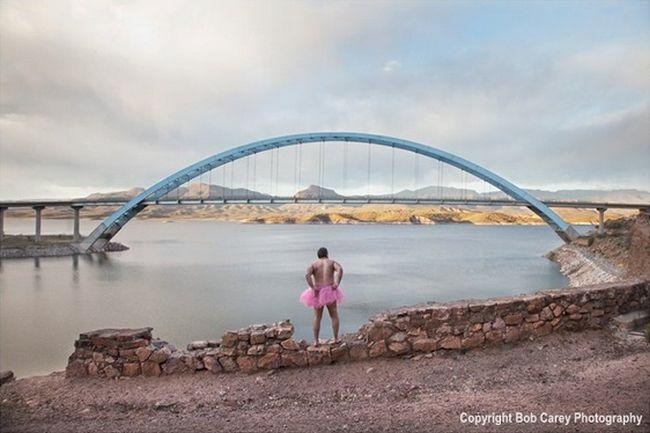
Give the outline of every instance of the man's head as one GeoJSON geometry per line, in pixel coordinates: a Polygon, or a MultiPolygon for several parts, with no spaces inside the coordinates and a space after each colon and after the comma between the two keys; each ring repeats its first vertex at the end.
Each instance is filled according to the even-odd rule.
{"type": "Polygon", "coordinates": [[[318,249],[317,253],[317,257],[320,258],[327,258],[328,256],[328,252],[327,248],[323,247],[322,247],[318,249]]]}

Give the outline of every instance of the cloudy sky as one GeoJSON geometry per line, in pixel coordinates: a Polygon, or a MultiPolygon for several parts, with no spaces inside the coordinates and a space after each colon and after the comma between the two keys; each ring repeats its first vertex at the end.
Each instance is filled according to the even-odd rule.
{"type": "MultiPolygon", "coordinates": [[[[0,198],[67,197],[147,185],[189,163],[239,144],[288,133],[335,130],[378,133],[414,140],[450,151],[489,168],[521,186],[539,188],[650,188],[650,2],[407,2],[141,1],[55,1],[0,1],[0,198]]],[[[408,185],[413,176],[412,163],[401,154],[398,182],[408,185]]],[[[373,182],[385,182],[386,166],[379,155],[373,182]]],[[[433,173],[433,168],[421,163],[422,186],[433,173]]],[[[361,162],[363,151],[352,151],[350,157],[361,162]]],[[[353,164],[351,176],[366,177],[353,164]]],[[[342,152],[333,151],[331,167],[342,152]]]]}

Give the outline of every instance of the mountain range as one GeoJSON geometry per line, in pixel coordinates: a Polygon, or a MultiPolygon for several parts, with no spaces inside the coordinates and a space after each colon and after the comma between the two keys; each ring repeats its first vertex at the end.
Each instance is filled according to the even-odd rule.
{"type": "MultiPolygon", "coordinates": [[[[535,189],[529,189],[528,192],[540,200],[561,201],[577,201],[643,203],[650,203],[650,192],[636,189],[598,190],[594,189],[588,190],[577,189],[552,191],[535,189]]],[[[200,184],[196,183],[187,187],[181,187],[166,195],[163,199],[173,200],[178,199],[237,198],[268,199],[271,195],[244,188],[230,188],[217,185],[200,184]]],[[[441,198],[494,199],[508,199],[507,195],[500,191],[483,193],[470,189],[464,189],[449,187],[428,186],[415,190],[405,189],[392,195],[384,194],[370,195],[371,198],[385,198],[390,197],[410,199],[416,198],[423,199],[441,198]]],[[[334,190],[316,185],[312,185],[295,193],[292,197],[304,199],[340,199],[345,197],[334,190]]],[[[130,199],[145,190],[137,187],[129,190],[104,193],[94,193],[87,196],[82,199],[130,199]]]]}
{"type": "MultiPolygon", "coordinates": [[[[307,224],[314,223],[337,224],[375,223],[421,224],[456,223],[487,224],[542,224],[542,220],[525,207],[446,206],[390,204],[362,204],[352,205],[317,203],[285,204],[281,205],[264,203],[252,204],[229,203],[225,205],[213,204],[177,206],[173,205],[149,206],[137,215],[141,219],[160,219],[168,221],[200,219],[207,220],[264,223],[307,224]]],[[[543,200],[571,200],[650,203],[650,192],[634,190],[569,190],[555,191],[529,190],[532,194],[543,200]]],[[[233,188],[197,183],[174,191],[163,198],[171,200],[181,199],[188,200],[229,198],[244,199],[260,199],[269,198],[268,194],[243,188],[233,188]]],[[[416,190],[403,190],[394,195],[398,198],[436,198],[442,196],[446,198],[506,198],[501,192],[491,192],[483,194],[473,190],[463,190],[458,188],[430,186],[416,190]]],[[[568,222],[580,224],[592,224],[598,222],[598,213],[592,209],[557,208],[556,212],[568,222]]],[[[312,185],[293,194],[295,198],[312,199],[339,199],[345,197],[332,189],[312,185]]],[[[129,190],[90,194],[83,199],[131,199],[142,192],[143,188],[133,188],[129,190]]],[[[102,219],[111,214],[116,206],[88,206],[82,210],[82,218],[102,219]]],[[[63,207],[50,207],[43,210],[43,217],[66,219],[71,217],[71,209],[63,207]]],[[[33,209],[11,209],[6,212],[8,217],[33,217],[33,209]]],[[[636,210],[623,210],[609,209],[606,214],[607,220],[633,214],[636,210]]],[[[392,197],[385,195],[372,195],[371,197],[392,197]]]]}

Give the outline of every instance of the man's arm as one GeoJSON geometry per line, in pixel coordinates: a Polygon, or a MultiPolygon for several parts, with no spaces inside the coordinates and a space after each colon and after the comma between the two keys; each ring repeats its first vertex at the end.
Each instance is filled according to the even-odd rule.
{"type": "Polygon", "coordinates": [[[341,265],[338,262],[334,261],[333,264],[335,275],[334,284],[335,288],[338,288],[342,279],[343,275],[343,269],[341,265]]]}
{"type": "Polygon", "coordinates": [[[315,285],[313,279],[314,271],[313,264],[311,264],[308,268],[305,277],[306,281],[310,288],[314,289],[315,285]]]}

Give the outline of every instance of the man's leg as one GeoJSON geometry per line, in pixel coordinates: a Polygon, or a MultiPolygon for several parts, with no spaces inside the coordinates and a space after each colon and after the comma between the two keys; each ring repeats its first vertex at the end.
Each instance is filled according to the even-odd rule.
{"type": "Polygon", "coordinates": [[[323,307],[317,307],[319,308],[314,308],[313,329],[314,340],[314,344],[317,345],[319,344],[319,339],[320,325],[322,317],[323,311],[323,307]]]}
{"type": "Polygon", "coordinates": [[[337,304],[338,303],[334,302],[328,305],[327,306],[328,312],[330,316],[332,325],[333,333],[335,341],[338,341],[339,327],[339,318],[337,310],[337,304]]]}

